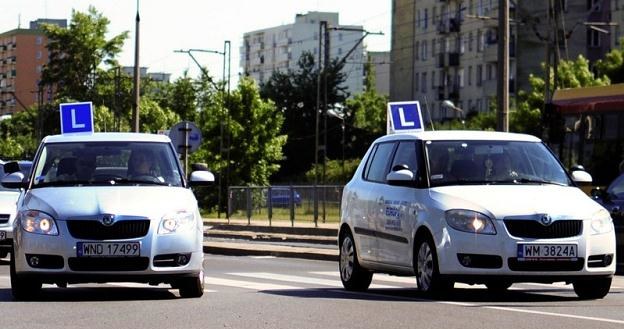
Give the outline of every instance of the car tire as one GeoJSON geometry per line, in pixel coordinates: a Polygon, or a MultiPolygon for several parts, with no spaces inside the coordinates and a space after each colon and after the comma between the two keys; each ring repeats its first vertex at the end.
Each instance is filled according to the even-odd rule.
{"type": "Polygon", "coordinates": [[[202,270],[197,276],[193,277],[180,278],[176,285],[179,291],[180,296],[183,298],[198,298],[202,296],[204,291],[204,274],[202,270]]]}
{"type": "Polygon", "coordinates": [[[14,299],[19,301],[24,300],[31,300],[38,296],[41,290],[42,284],[41,282],[31,279],[27,279],[21,276],[16,273],[15,264],[15,257],[12,253],[10,263],[10,275],[11,291],[14,299]]]}
{"type": "Polygon", "coordinates": [[[435,246],[431,238],[422,235],[421,237],[416,239],[414,254],[414,271],[416,275],[416,281],[418,290],[426,294],[437,295],[445,293],[452,289],[454,285],[454,282],[446,279],[441,276],[439,272],[437,253],[434,246],[435,246]]]}
{"type": "Polygon", "coordinates": [[[0,258],[4,258],[8,256],[7,255],[10,253],[6,250],[0,250],[0,258]]]}
{"type": "Polygon", "coordinates": [[[339,270],[342,283],[344,288],[349,291],[366,291],[371,284],[373,273],[361,267],[358,261],[356,247],[351,233],[347,232],[342,234],[341,233],[339,244],[339,270]]]}
{"type": "Polygon", "coordinates": [[[505,292],[511,287],[512,283],[508,281],[492,281],[485,283],[486,286],[489,291],[493,293],[503,293],[505,292]]]}
{"type": "Polygon", "coordinates": [[[605,297],[609,292],[612,280],[612,278],[599,278],[601,279],[585,280],[577,281],[573,283],[574,290],[578,297],[585,300],[590,299],[601,299],[605,297]]]}

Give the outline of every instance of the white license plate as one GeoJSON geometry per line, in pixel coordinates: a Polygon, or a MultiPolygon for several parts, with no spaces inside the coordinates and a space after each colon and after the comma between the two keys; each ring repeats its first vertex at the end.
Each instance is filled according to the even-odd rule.
{"type": "Polygon", "coordinates": [[[136,257],[140,256],[140,242],[129,242],[107,243],[81,242],[77,242],[77,257],[108,257],[115,256],[136,257]]]}
{"type": "Polygon", "coordinates": [[[519,260],[575,260],[577,259],[578,255],[577,245],[573,244],[518,244],[517,251],[519,260]]]}
{"type": "Polygon", "coordinates": [[[0,241],[5,240],[7,237],[7,232],[5,231],[0,231],[0,241]]]}

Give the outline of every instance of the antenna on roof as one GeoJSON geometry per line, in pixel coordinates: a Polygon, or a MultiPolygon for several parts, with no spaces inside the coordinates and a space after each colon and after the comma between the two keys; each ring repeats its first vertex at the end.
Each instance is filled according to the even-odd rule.
{"type": "Polygon", "coordinates": [[[22,13],[18,14],[18,29],[21,28],[21,14],[22,13]]]}

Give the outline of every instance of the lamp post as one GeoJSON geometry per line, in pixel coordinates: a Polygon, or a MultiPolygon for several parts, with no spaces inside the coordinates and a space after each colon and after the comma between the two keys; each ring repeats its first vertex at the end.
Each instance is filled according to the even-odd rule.
{"type": "Polygon", "coordinates": [[[459,113],[460,119],[463,127],[465,130],[464,110],[456,106],[455,105],[452,101],[448,100],[444,100],[442,103],[443,108],[444,107],[449,108],[459,113]]]}

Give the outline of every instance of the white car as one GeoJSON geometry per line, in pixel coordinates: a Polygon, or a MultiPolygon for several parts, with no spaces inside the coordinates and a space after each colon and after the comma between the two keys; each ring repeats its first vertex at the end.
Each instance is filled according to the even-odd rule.
{"type": "Polygon", "coordinates": [[[26,177],[19,171],[3,178],[2,185],[9,188],[25,188],[17,203],[17,215],[13,225],[14,238],[10,269],[12,294],[17,299],[30,299],[38,294],[44,282],[64,286],[70,283],[125,281],[155,284],[166,283],[179,290],[181,297],[200,297],[203,293],[203,224],[196,199],[189,186],[212,183],[215,177],[208,171],[194,171],[187,181],[173,146],[168,136],[134,133],[93,133],[49,136],[43,139],[36,154],[30,176],[26,177]]]}
{"type": "MultiPolygon", "coordinates": [[[[20,189],[13,189],[0,186],[0,258],[6,257],[12,249],[13,228],[13,224],[16,214],[16,207],[17,201],[21,192],[20,189]]],[[[8,165],[13,172],[19,170],[25,173],[29,173],[32,163],[29,161],[20,161],[18,162],[13,162],[8,165]]],[[[5,170],[4,165],[5,162],[0,160],[0,178],[10,173],[5,170]]]]}
{"type": "Polygon", "coordinates": [[[377,139],[370,147],[351,180],[345,187],[341,205],[341,223],[339,233],[340,271],[342,283],[347,290],[367,290],[374,272],[416,276],[418,289],[429,294],[443,292],[453,287],[454,282],[485,285],[492,291],[504,291],[516,282],[534,282],[549,283],[561,281],[572,284],[577,295],[584,299],[602,298],[608,294],[615,269],[615,239],[613,222],[608,212],[579,189],[575,183],[591,182],[591,176],[586,171],[574,171],[568,174],[547,146],[535,137],[521,134],[469,131],[427,131],[415,133],[390,135],[377,139]]]}

